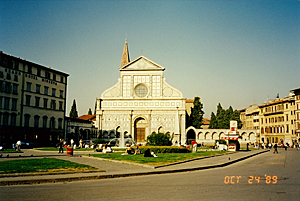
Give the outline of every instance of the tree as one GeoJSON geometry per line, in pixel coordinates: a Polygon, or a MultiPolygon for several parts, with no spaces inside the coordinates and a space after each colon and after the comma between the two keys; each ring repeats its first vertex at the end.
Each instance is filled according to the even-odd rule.
{"type": "Polygon", "coordinates": [[[217,113],[216,117],[217,121],[217,127],[215,128],[220,129],[225,127],[225,121],[224,123],[225,115],[225,111],[222,107],[220,103],[219,103],[217,107],[217,113]]]}
{"type": "Polygon", "coordinates": [[[78,111],[77,113],[75,98],[73,101],[73,104],[71,108],[70,115],[69,113],[70,118],[77,118],[78,116],[78,111]]]}
{"type": "Polygon", "coordinates": [[[201,109],[203,109],[203,105],[200,101],[200,99],[198,96],[194,98],[194,100],[193,105],[194,105],[192,109],[191,107],[191,114],[190,119],[191,125],[197,129],[200,129],[203,124],[203,119],[204,111],[201,109]]]}
{"type": "Polygon", "coordinates": [[[243,125],[243,124],[240,118],[240,112],[236,110],[233,112],[232,119],[233,120],[237,121],[238,129],[241,129],[243,125]]]}
{"type": "Polygon", "coordinates": [[[152,134],[148,136],[146,141],[147,145],[154,146],[168,146],[172,145],[171,137],[169,133],[164,134],[162,133],[158,133],[158,134],[154,132],[153,134],[152,132],[152,134]]]}
{"type": "Polygon", "coordinates": [[[218,127],[217,122],[217,120],[215,115],[212,111],[211,115],[210,124],[209,125],[209,129],[216,129],[218,127]]]}
{"type": "Polygon", "coordinates": [[[92,115],[91,107],[90,109],[89,107],[88,115],[92,115]]]}
{"type": "Polygon", "coordinates": [[[219,103],[217,107],[217,113],[216,117],[212,111],[211,118],[209,128],[214,129],[229,129],[230,127],[230,121],[234,120],[237,121],[239,130],[242,126],[242,123],[240,119],[240,112],[236,111],[238,110],[233,111],[233,109],[231,106],[226,110],[223,109],[220,103],[219,103]]]}

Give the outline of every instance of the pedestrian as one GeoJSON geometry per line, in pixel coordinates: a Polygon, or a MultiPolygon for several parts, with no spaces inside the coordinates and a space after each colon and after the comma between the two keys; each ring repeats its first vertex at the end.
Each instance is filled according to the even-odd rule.
{"type": "Polygon", "coordinates": [[[19,141],[21,140],[17,141],[16,146],[18,151],[20,151],[21,145],[21,141],[19,141]]]}
{"type": "Polygon", "coordinates": [[[271,150],[272,145],[271,144],[270,142],[268,145],[270,150],[271,150]]]}
{"type": "Polygon", "coordinates": [[[286,152],[287,150],[288,145],[284,145],[286,146],[282,145],[284,146],[285,150],[286,152]]]}
{"type": "Polygon", "coordinates": [[[71,148],[73,148],[74,142],[74,140],[72,139],[70,140],[71,146],[71,148]]]}
{"type": "Polygon", "coordinates": [[[59,146],[59,153],[63,153],[64,139],[60,139],[59,146]]]}
{"type": "Polygon", "coordinates": [[[81,148],[83,148],[83,141],[84,140],[80,139],[79,146],[81,148]]]}
{"type": "Polygon", "coordinates": [[[154,157],[151,153],[149,148],[148,147],[144,153],[144,157],[154,157]]]}
{"type": "MultiPolygon", "coordinates": [[[[193,153],[197,152],[197,142],[196,141],[192,141],[193,152],[192,150],[193,153]]],[[[217,147],[219,143],[220,142],[217,142],[217,147]]]]}
{"type": "Polygon", "coordinates": [[[277,144],[276,142],[274,146],[274,150],[273,154],[276,152],[278,155],[277,144]]]}

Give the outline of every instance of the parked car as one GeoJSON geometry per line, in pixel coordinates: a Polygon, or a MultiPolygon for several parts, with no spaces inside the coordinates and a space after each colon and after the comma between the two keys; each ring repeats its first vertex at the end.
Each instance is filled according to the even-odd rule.
{"type": "MultiPolygon", "coordinates": [[[[34,143],[28,142],[21,142],[21,147],[19,148],[24,149],[32,149],[34,147],[34,143]]],[[[16,143],[15,143],[12,145],[13,149],[16,149],[16,143]]]]}
{"type": "MultiPolygon", "coordinates": [[[[113,139],[109,141],[108,145],[113,146],[119,146],[120,138],[113,138],[113,139]]],[[[130,145],[130,146],[136,143],[134,141],[132,138],[126,138],[124,139],[125,141],[125,146],[130,145]]]]}

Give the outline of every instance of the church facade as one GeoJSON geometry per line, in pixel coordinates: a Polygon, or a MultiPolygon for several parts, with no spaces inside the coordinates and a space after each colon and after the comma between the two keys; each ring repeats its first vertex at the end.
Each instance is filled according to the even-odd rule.
{"type": "Polygon", "coordinates": [[[126,138],[132,138],[137,144],[144,144],[148,136],[154,132],[159,133],[169,133],[172,137],[173,144],[183,144],[186,142],[185,129],[185,99],[180,91],[168,84],[165,79],[163,73],[165,68],[143,56],[140,56],[132,61],[130,61],[129,56],[127,41],[125,43],[121,63],[119,70],[120,76],[116,84],[102,93],[101,98],[97,98],[96,119],[96,126],[104,139],[120,138],[120,146],[124,146],[126,138]]]}

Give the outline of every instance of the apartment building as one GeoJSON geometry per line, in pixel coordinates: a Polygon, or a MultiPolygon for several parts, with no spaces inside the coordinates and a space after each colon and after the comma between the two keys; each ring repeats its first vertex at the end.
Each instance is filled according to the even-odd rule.
{"type": "Polygon", "coordinates": [[[259,106],[257,105],[251,105],[251,106],[245,109],[241,110],[239,110],[240,114],[240,118],[242,122],[243,125],[241,129],[246,129],[259,130],[259,106]]]}
{"type": "Polygon", "coordinates": [[[55,144],[59,138],[64,135],[64,122],[66,106],[66,100],[67,80],[68,74],[17,57],[6,54],[0,51],[0,143],[2,146],[9,147],[18,140],[25,142],[31,142],[38,146],[46,146],[55,144]]]}
{"type": "Polygon", "coordinates": [[[291,90],[292,91],[290,92],[295,94],[295,135],[298,140],[299,143],[300,141],[300,88],[295,89],[291,90]]]}
{"type": "MultiPolygon", "coordinates": [[[[242,129],[253,129],[257,130],[258,135],[256,136],[258,137],[257,141],[264,143],[287,143],[291,145],[296,141],[299,141],[299,136],[300,126],[297,133],[297,115],[300,119],[300,101],[295,105],[295,101],[297,97],[291,90],[290,96],[281,99],[277,98],[274,100],[270,100],[267,104],[267,102],[262,105],[253,105],[245,109],[240,110],[240,118],[243,123],[242,129]],[[297,107],[299,108],[297,113],[297,107]]],[[[298,96],[299,99],[300,100],[300,96],[298,96]]],[[[298,124],[300,121],[298,119],[298,124]]]]}

